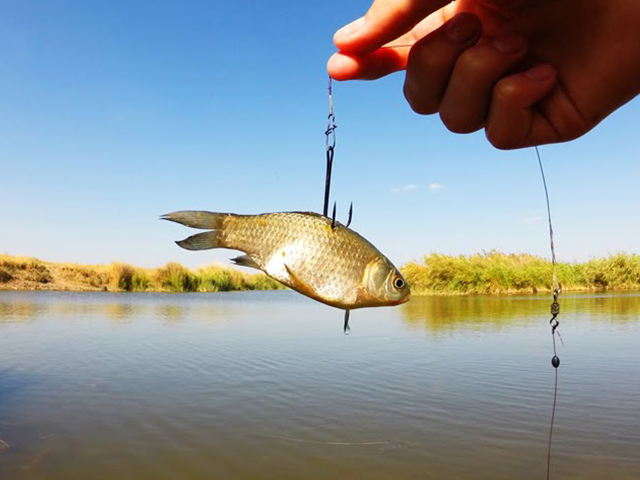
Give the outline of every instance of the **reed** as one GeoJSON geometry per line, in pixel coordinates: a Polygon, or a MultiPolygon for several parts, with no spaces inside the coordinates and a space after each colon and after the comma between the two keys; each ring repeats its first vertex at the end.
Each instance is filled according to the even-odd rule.
{"type": "MultiPolygon", "coordinates": [[[[410,262],[402,270],[414,294],[473,294],[532,293],[552,290],[552,263],[540,257],[526,254],[506,254],[495,250],[472,255],[451,256],[438,254],[426,255],[421,263],[410,262]]],[[[621,290],[640,289],[640,255],[619,253],[603,258],[590,260],[584,263],[558,263],[557,268],[558,280],[563,291],[590,290],[621,290]]]]}

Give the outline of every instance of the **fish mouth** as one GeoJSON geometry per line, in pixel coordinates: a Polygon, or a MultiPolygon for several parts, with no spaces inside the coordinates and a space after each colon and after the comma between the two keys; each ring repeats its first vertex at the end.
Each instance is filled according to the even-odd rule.
{"type": "Polygon", "coordinates": [[[411,297],[411,293],[409,292],[407,295],[397,300],[391,302],[390,305],[392,306],[396,306],[402,304],[403,304],[409,301],[411,297]]]}

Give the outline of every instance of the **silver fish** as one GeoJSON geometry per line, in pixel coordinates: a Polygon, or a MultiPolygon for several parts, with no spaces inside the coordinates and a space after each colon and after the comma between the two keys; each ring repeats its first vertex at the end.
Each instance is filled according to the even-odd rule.
{"type": "Polygon", "coordinates": [[[164,215],[160,218],[195,228],[210,230],[192,236],[176,243],[183,248],[190,250],[201,250],[217,248],[228,248],[242,251],[246,254],[232,259],[235,264],[259,269],[285,285],[317,301],[345,310],[345,331],[348,331],[349,311],[356,308],[398,305],[409,300],[410,290],[405,279],[396,267],[368,241],[357,233],[341,224],[319,214],[308,212],[288,212],[253,215],[241,215],[200,211],[180,211],[164,215]]]}

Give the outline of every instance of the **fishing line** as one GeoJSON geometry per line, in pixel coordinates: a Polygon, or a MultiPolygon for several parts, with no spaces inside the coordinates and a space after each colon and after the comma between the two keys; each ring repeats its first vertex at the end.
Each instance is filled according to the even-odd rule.
{"type": "Polygon", "coordinates": [[[552,260],[553,302],[551,306],[551,311],[552,317],[550,320],[553,348],[553,356],[551,362],[555,372],[554,389],[552,412],[550,423],[548,443],[546,479],[549,480],[550,476],[551,453],[553,433],[557,400],[558,382],[558,368],[560,364],[560,360],[557,355],[555,338],[557,334],[562,344],[562,339],[557,329],[559,326],[558,316],[560,311],[560,306],[558,300],[560,289],[557,277],[557,268],[553,234],[550,204],[548,190],[542,162],[538,147],[534,146],[540,170],[544,188],[547,210],[550,240],[550,245],[552,260]]]}

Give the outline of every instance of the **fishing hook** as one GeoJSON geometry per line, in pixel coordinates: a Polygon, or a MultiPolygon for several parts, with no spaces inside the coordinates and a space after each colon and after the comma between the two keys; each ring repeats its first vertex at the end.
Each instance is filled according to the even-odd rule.
{"type": "Polygon", "coordinates": [[[333,109],[332,96],[332,79],[330,76],[328,88],[330,109],[327,121],[327,128],[325,132],[326,140],[326,165],[325,188],[324,198],[323,215],[327,217],[329,201],[332,167],[336,142],[336,136],[335,131],[337,127],[335,123],[335,117],[333,109]]]}
{"type": "MultiPolygon", "coordinates": [[[[332,213],[332,218],[331,229],[335,231],[336,225],[336,202],[334,202],[334,205],[332,213]]],[[[346,225],[345,226],[347,229],[350,225],[352,220],[353,212],[353,202],[351,202],[350,207],[348,214],[348,220],[346,225]]]]}
{"type": "Polygon", "coordinates": [[[334,202],[332,217],[331,229],[334,230],[336,226],[336,202],[334,202]]]}
{"type": "Polygon", "coordinates": [[[349,335],[351,331],[349,324],[350,312],[350,310],[345,310],[344,324],[344,328],[343,330],[345,335],[349,335]]]}
{"type": "Polygon", "coordinates": [[[350,225],[352,220],[353,212],[353,202],[351,202],[349,211],[348,216],[348,220],[346,225],[347,229],[350,225]]]}

